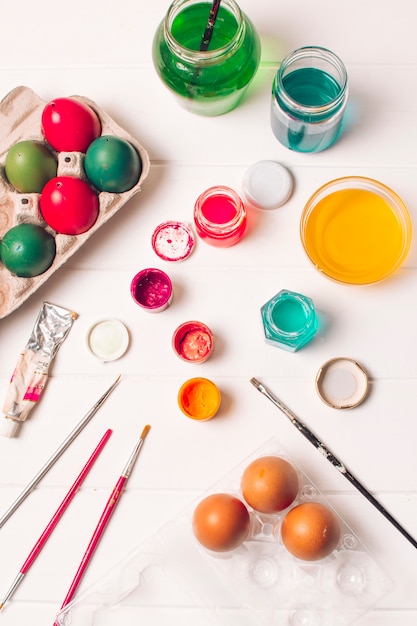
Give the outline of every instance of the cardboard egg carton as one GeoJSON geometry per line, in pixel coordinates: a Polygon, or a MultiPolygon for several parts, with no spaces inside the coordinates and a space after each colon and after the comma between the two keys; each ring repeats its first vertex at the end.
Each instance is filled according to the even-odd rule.
{"type": "Polygon", "coordinates": [[[39,211],[39,202],[40,194],[34,193],[27,194],[18,192],[8,181],[4,171],[5,158],[9,149],[16,143],[23,140],[35,140],[44,142],[52,152],[56,154],[58,161],[57,176],[75,176],[86,180],[83,167],[84,154],[77,152],[55,152],[46,142],[41,130],[41,116],[46,103],[29,88],[21,86],[11,91],[0,103],[0,240],[9,229],[18,224],[27,222],[38,224],[54,236],[56,245],[56,255],[50,268],[42,274],[31,278],[13,276],[0,261],[0,319],[14,311],[45,282],[58,269],[105,223],[134,195],[139,192],[143,181],[148,175],[150,163],[148,154],[138,141],[117,124],[109,115],[93,102],[82,96],[70,96],[90,106],[97,114],[101,122],[103,135],[113,135],[127,140],[138,151],[142,164],[141,175],[136,185],[131,189],[122,193],[99,192],[99,215],[94,225],[85,233],[75,236],[59,234],[46,225],[39,211]]]}

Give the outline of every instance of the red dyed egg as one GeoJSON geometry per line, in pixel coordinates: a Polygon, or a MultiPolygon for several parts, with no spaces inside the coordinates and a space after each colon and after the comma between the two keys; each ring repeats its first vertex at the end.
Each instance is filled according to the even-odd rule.
{"type": "Polygon", "coordinates": [[[99,118],[95,111],[88,105],[73,98],[57,98],[46,105],[43,110],[41,119],[42,129],[45,137],[49,144],[58,151],[72,151],[85,152],[89,146],[101,133],[101,123],[99,118]]]}
{"type": "Polygon", "coordinates": [[[43,218],[48,225],[58,233],[70,235],[79,235],[89,230],[97,220],[99,213],[99,199],[95,191],[84,181],[76,177],[60,176],[50,180],[45,186],[40,197],[40,211],[43,218]]]}

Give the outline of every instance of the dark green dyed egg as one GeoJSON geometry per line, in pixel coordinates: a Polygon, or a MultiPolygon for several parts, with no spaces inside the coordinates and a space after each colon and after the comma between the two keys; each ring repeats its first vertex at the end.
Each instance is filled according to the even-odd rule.
{"type": "Polygon", "coordinates": [[[3,237],[0,243],[0,254],[1,260],[5,267],[14,275],[27,278],[36,276],[42,274],[51,266],[56,254],[56,247],[55,238],[47,231],[39,225],[27,223],[23,223],[15,226],[8,230],[3,237]]]}
{"type": "Polygon", "coordinates": [[[142,169],[142,164],[141,159],[138,153],[131,143],[124,139],[116,136],[108,135],[102,135],[90,144],[85,156],[84,167],[86,175],[90,182],[100,191],[104,191],[116,193],[121,193],[129,190],[135,186],[139,180],[142,169]]]}

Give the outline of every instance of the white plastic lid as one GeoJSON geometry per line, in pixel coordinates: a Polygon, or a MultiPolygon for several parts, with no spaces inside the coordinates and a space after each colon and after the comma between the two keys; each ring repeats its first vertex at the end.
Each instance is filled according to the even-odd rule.
{"type": "Polygon", "coordinates": [[[293,188],[293,179],[288,169],[279,163],[271,160],[265,160],[254,163],[245,173],[242,182],[242,188],[244,197],[249,203],[258,208],[266,210],[270,210],[280,207],[290,198],[293,188]]]}
{"type": "Polygon", "coordinates": [[[157,226],[152,235],[152,246],[156,254],[165,261],[177,262],[186,259],[191,253],[194,247],[195,241],[194,236],[189,226],[184,223],[176,221],[168,221],[157,226]]]}
{"type": "Polygon", "coordinates": [[[91,351],[96,357],[105,362],[115,360],[121,357],[127,350],[129,343],[129,333],[123,323],[116,319],[105,319],[97,322],[92,326],[88,334],[88,345],[91,351]]]}
{"type": "Polygon", "coordinates": [[[20,423],[5,416],[0,420],[0,436],[11,438],[15,437],[20,427],[20,423]]]}
{"type": "Polygon", "coordinates": [[[316,377],[316,389],[321,399],[327,404],[333,408],[342,409],[352,408],[358,406],[366,397],[369,389],[368,376],[365,370],[357,362],[352,359],[346,358],[335,358],[326,362],[319,370],[316,377]]]}

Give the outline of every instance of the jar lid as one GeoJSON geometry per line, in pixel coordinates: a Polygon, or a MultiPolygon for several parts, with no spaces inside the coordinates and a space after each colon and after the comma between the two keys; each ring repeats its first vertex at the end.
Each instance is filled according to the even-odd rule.
{"type": "Polygon", "coordinates": [[[271,160],[264,160],[255,163],[247,169],[243,177],[242,186],[244,196],[247,201],[254,206],[261,209],[268,210],[274,209],[283,205],[291,196],[293,189],[293,179],[288,169],[279,163],[271,160]]]}
{"type": "Polygon", "coordinates": [[[19,430],[21,423],[9,418],[4,414],[3,417],[0,421],[0,435],[7,438],[11,438],[15,437],[19,430]]]}
{"type": "Polygon", "coordinates": [[[348,358],[335,358],[326,362],[319,370],[316,377],[316,389],[321,399],[327,404],[333,408],[340,409],[346,409],[356,407],[366,398],[369,388],[368,373],[355,360],[348,358]]]}
{"type": "Polygon", "coordinates": [[[89,348],[92,354],[104,362],[116,360],[122,356],[126,351],[129,344],[129,334],[127,329],[122,322],[116,319],[104,319],[97,322],[90,328],[87,339],[89,348]]]}
{"type": "Polygon", "coordinates": [[[186,259],[191,253],[194,247],[195,240],[191,229],[184,223],[176,221],[166,221],[155,228],[152,237],[152,247],[156,254],[162,259],[166,261],[177,262],[186,259]]]}

